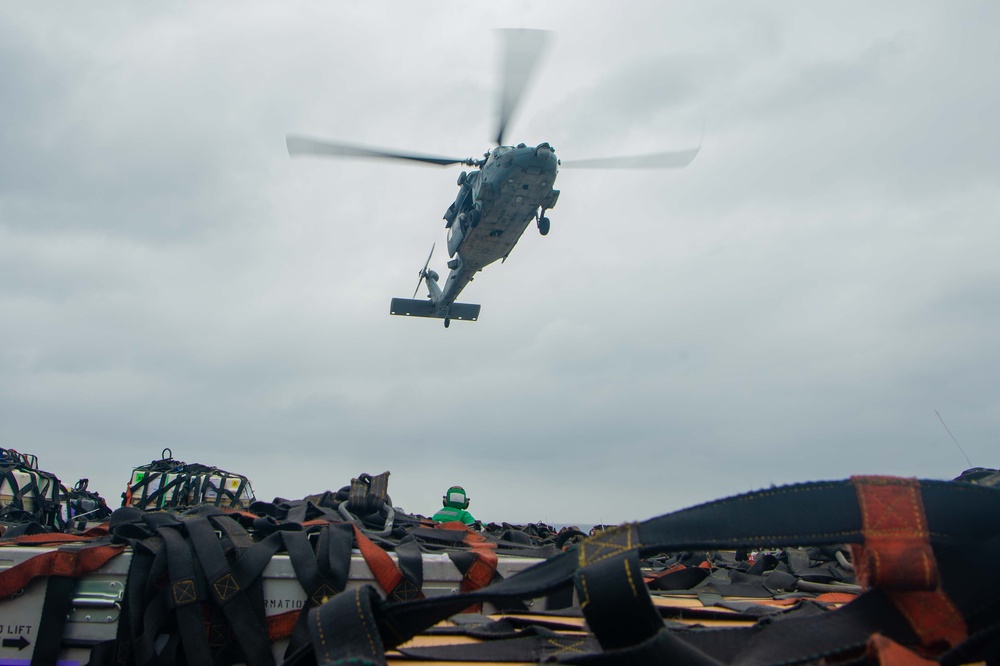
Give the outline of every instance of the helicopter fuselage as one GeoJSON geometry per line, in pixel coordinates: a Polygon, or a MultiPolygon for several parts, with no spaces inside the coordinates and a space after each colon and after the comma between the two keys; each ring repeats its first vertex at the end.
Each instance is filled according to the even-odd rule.
{"type": "Polygon", "coordinates": [[[441,293],[439,307],[448,307],[477,273],[489,264],[507,257],[529,224],[542,220],[545,211],[555,206],[559,192],[553,189],[559,162],[553,149],[545,142],[536,146],[500,146],[489,153],[479,169],[459,178],[460,192],[445,214],[446,226],[448,230],[449,274],[441,293]]]}

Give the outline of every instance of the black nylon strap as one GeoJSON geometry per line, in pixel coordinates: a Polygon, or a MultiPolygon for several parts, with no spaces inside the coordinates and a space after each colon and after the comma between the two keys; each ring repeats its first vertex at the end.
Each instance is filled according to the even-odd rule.
{"type": "Polygon", "coordinates": [[[649,639],[663,628],[663,622],[650,597],[641,575],[638,553],[634,550],[622,555],[605,558],[581,568],[575,573],[575,584],[581,607],[592,632],[605,650],[611,650],[639,643],[649,639]]]}
{"type": "Polygon", "coordinates": [[[534,662],[563,660],[574,654],[588,654],[600,649],[599,643],[590,637],[574,635],[570,636],[539,628],[532,628],[523,631],[515,637],[478,643],[459,644],[406,648],[398,650],[404,655],[423,660],[462,662],[491,661],[534,662]]]}
{"type": "MultiPolygon", "coordinates": [[[[141,631],[141,621],[143,605],[143,595],[154,554],[147,548],[142,547],[140,542],[133,542],[133,553],[126,579],[126,587],[116,637],[114,653],[115,663],[124,664],[132,660],[134,637],[138,637],[141,631]]],[[[155,541],[161,542],[160,538],[155,541]]]]}
{"type": "Polygon", "coordinates": [[[348,583],[352,549],[354,545],[354,536],[353,525],[346,523],[332,523],[323,527],[320,532],[317,550],[317,561],[320,571],[326,579],[330,580],[332,585],[337,592],[343,591],[348,583]]]}
{"type": "Polygon", "coordinates": [[[72,607],[72,597],[76,583],[76,579],[64,576],[48,576],[45,594],[39,626],[34,642],[35,646],[31,661],[31,666],[46,666],[56,663],[61,649],[63,635],[67,616],[72,607]]]}
{"type": "Polygon", "coordinates": [[[203,604],[206,600],[203,577],[197,576],[194,564],[194,556],[190,544],[174,529],[163,527],[156,531],[163,538],[168,562],[169,580],[167,592],[169,607],[173,608],[179,627],[178,636],[183,646],[188,666],[211,664],[211,653],[205,627],[203,604]]]}
{"type": "Polygon", "coordinates": [[[423,572],[423,564],[422,553],[418,545],[413,539],[403,541],[396,545],[395,550],[399,567],[403,578],[394,590],[388,592],[388,598],[393,601],[404,601],[418,598],[422,594],[423,572]]]}
{"type": "MultiPolygon", "coordinates": [[[[863,541],[861,518],[856,492],[851,481],[800,484],[732,497],[652,519],[629,529],[633,535],[630,547],[644,553],[791,544],[800,546],[849,543],[863,541]]],[[[569,550],[485,590],[462,595],[460,599],[441,597],[391,605],[381,619],[386,644],[391,647],[398,645],[396,635],[405,640],[473,603],[512,598],[537,598],[569,585],[578,566],[576,554],[569,550]]],[[[921,490],[932,543],[969,543],[984,539],[983,524],[1000,524],[1000,489],[953,482],[921,481],[921,490]]],[[[605,538],[596,537],[577,546],[590,557],[615,549],[605,538]]]]}
{"type": "MultiPolygon", "coordinates": [[[[321,595],[326,591],[322,588],[326,584],[316,561],[316,556],[309,543],[309,536],[303,532],[282,532],[285,546],[300,586],[306,593],[306,600],[295,626],[285,653],[286,658],[309,641],[308,619],[308,610],[326,601],[321,595]]],[[[332,597],[335,593],[331,585],[329,592],[323,596],[332,597]]]]}
{"type": "MultiPolygon", "coordinates": [[[[158,642],[169,621],[169,612],[167,602],[168,589],[159,590],[158,581],[166,576],[167,562],[166,548],[161,547],[156,553],[148,572],[147,588],[142,596],[141,603],[135,607],[138,616],[133,633],[134,639],[131,646],[135,656],[136,664],[140,665],[161,663],[158,642]]],[[[169,649],[176,650],[177,636],[167,642],[169,649]]]]}
{"type": "MultiPolygon", "coordinates": [[[[789,545],[805,546],[844,543],[859,543],[863,542],[861,516],[855,488],[851,480],[799,484],[737,496],[697,506],[649,520],[639,526],[639,537],[645,551],[664,549],[674,551],[685,550],[789,545]]],[[[932,543],[958,543],[982,539],[982,525],[1000,523],[1000,506],[998,489],[970,484],[938,481],[920,481],[920,487],[932,543]]]]}
{"type": "Polygon", "coordinates": [[[317,666],[331,666],[344,663],[361,664],[385,664],[385,652],[375,618],[376,609],[384,604],[372,586],[365,586],[340,595],[324,605],[309,612],[309,627],[317,666]]]}
{"type": "Polygon", "coordinates": [[[348,524],[327,524],[312,536],[318,536],[315,553],[310,545],[310,535],[304,532],[283,532],[286,549],[300,584],[307,596],[305,604],[297,622],[285,653],[286,659],[310,641],[308,621],[310,609],[324,603],[345,589],[348,581],[353,541],[353,528],[348,524]]]}
{"type": "MultiPolygon", "coordinates": [[[[262,599],[259,607],[260,613],[256,612],[245,590],[229,565],[212,527],[206,518],[199,516],[185,522],[199,561],[204,569],[208,583],[209,593],[217,605],[221,607],[237,640],[245,655],[248,666],[274,666],[274,661],[263,620],[263,604],[262,599]]],[[[271,536],[280,538],[279,533],[271,536]]]]}

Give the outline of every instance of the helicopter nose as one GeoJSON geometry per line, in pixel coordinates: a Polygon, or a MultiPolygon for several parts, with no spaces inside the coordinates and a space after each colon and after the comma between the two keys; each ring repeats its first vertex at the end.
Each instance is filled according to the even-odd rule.
{"type": "Polygon", "coordinates": [[[543,142],[536,147],[536,153],[537,157],[542,158],[547,158],[555,152],[547,142],[543,142]]]}

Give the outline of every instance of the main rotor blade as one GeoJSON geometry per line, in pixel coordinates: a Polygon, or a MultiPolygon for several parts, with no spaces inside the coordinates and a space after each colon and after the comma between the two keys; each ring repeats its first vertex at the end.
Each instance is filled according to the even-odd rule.
{"type": "Polygon", "coordinates": [[[700,150],[700,147],[692,150],[676,151],[642,155],[590,159],[576,160],[562,160],[559,165],[564,168],[632,168],[661,169],[682,168],[688,166],[694,159],[700,150]]]}
{"type": "Polygon", "coordinates": [[[496,138],[497,145],[502,145],[506,128],[519,103],[527,85],[550,36],[549,31],[520,29],[506,29],[498,31],[502,34],[504,59],[498,128],[496,138]]]}
{"type": "Polygon", "coordinates": [[[323,140],[312,139],[304,137],[289,135],[286,140],[289,155],[293,157],[303,155],[360,158],[393,159],[419,162],[445,166],[470,162],[470,158],[459,158],[391,151],[323,140]]]}

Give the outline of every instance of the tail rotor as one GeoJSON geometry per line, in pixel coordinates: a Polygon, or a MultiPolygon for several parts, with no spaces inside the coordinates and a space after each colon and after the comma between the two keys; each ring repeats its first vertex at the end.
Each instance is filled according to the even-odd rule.
{"type": "Polygon", "coordinates": [[[438,276],[436,272],[432,270],[428,270],[429,263],[435,249],[437,243],[434,243],[423,268],[418,272],[418,281],[413,296],[415,298],[419,290],[421,283],[426,279],[433,279],[436,283],[438,276]]]}

